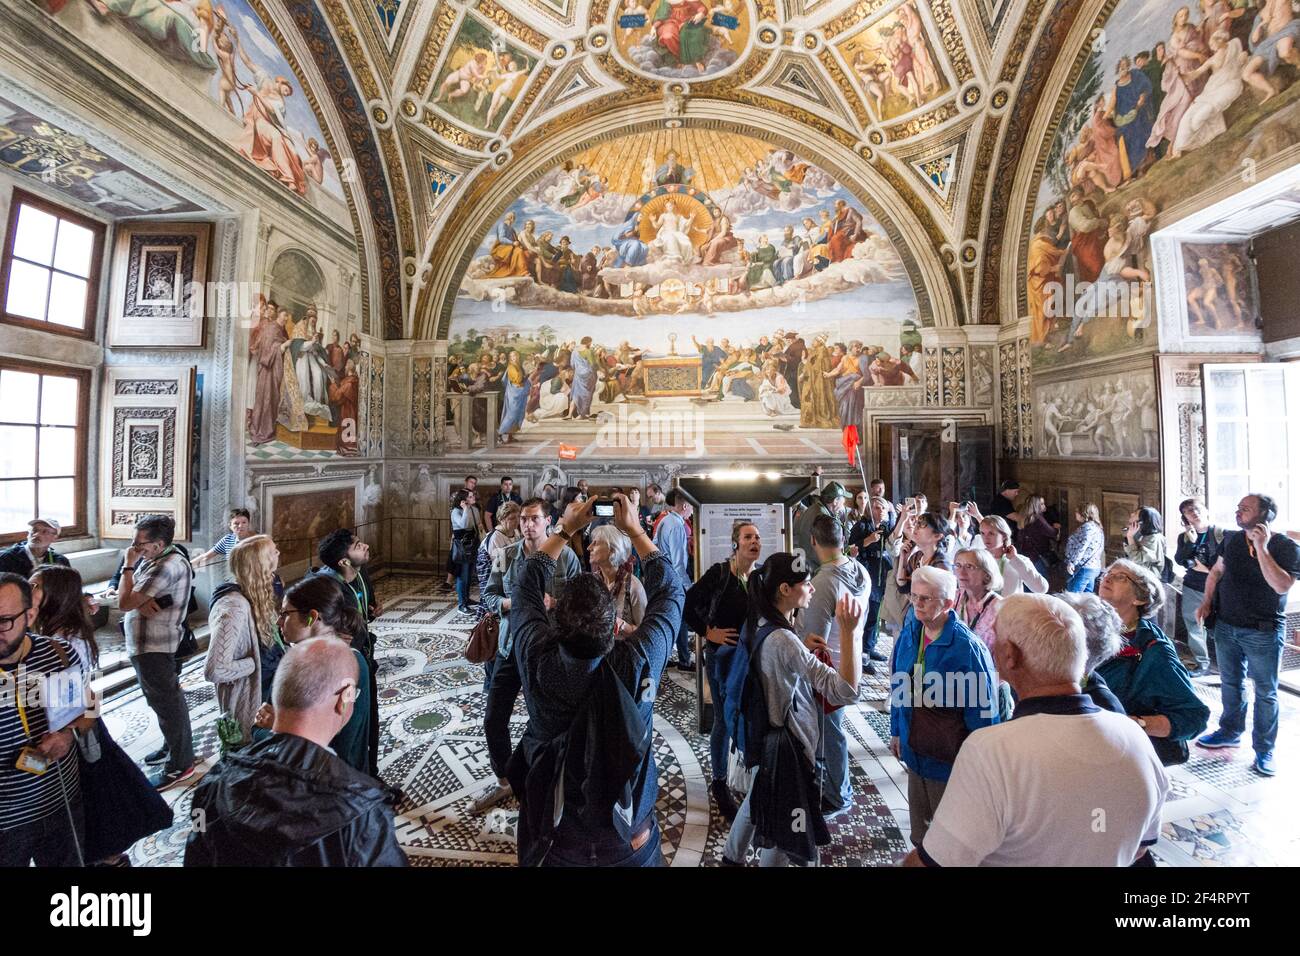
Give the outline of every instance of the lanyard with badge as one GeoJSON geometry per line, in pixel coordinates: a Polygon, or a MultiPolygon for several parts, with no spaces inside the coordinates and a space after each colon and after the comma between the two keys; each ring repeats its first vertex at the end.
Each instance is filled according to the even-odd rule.
{"type": "MultiPolygon", "coordinates": [[[[24,745],[20,750],[15,765],[18,770],[35,775],[42,775],[48,771],[50,765],[48,760],[33,747],[24,745]]],[[[23,700],[26,688],[20,687],[16,671],[13,679],[15,702],[24,733],[24,739],[30,743],[34,739],[31,730],[23,700]]],[[[0,679],[9,680],[11,675],[4,669],[0,667],[0,679]]]]}

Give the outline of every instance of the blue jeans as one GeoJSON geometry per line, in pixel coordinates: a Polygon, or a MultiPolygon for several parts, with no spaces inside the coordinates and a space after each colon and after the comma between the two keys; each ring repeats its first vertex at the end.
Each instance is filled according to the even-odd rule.
{"type": "Polygon", "coordinates": [[[1065,591],[1071,593],[1090,593],[1094,591],[1097,580],[1101,573],[1101,568],[1077,568],[1066,583],[1065,591]]]}
{"type": "Polygon", "coordinates": [[[471,561],[461,561],[456,574],[455,584],[459,607],[464,607],[468,606],[473,566],[471,561]]]}
{"type": "Polygon", "coordinates": [[[679,664],[686,664],[691,662],[692,658],[692,650],[693,642],[686,622],[684,620],[680,623],[676,643],[679,664]]]}
{"type": "Polygon", "coordinates": [[[880,612],[883,595],[883,590],[880,594],[872,593],[870,598],[867,616],[864,626],[863,636],[864,644],[864,652],[869,655],[877,646],[879,634],[879,622],[880,612]]]}
{"type": "Polygon", "coordinates": [[[644,845],[634,851],[625,844],[593,844],[569,840],[563,830],[556,835],[556,839],[542,863],[543,867],[604,867],[643,868],[663,866],[663,856],[661,848],[661,837],[657,822],[652,820],[652,830],[644,845]]]}
{"type": "MultiPolygon", "coordinates": [[[[750,846],[756,833],[756,827],[752,821],[750,795],[747,795],[740,807],[736,818],[731,827],[723,851],[723,857],[735,863],[744,863],[750,846]]],[[[773,847],[758,850],[759,867],[805,866],[810,865],[791,857],[781,849],[773,847]]]]}
{"type": "Polygon", "coordinates": [[[1044,578],[1049,578],[1049,568],[1046,560],[1043,556],[1039,556],[1032,559],[1032,564],[1044,578]]]}
{"type": "Polygon", "coordinates": [[[1206,627],[1196,619],[1196,612],[1204,599],[1204,593],[1184,586],[1182,593],[1180,606],[1181,616],[1187,632],[1188,645],[1198,665],[1208,666],[1209,659],[1206,627]]]}
{"type": "Polygon", "coordinates": [[[1254,684],[1255,693],[1252,743],[1257,754],[1273,752],[1278,730],[1279,714],[1277,693],[1278,676],[1284,641],[1284,627],[1280,625],[1272,632],[1239,627],[1220,621],[1214,627],[1217,660],[1221,675],[1223,711],[1219,730],[1236,738],[1244,732],[1247,707],[1242,695],[1245,678],[1248,674],[1254,684]]]}
{"type": "Polygon", "coordinates": [[[713,710],[709,744],[712,781],[725,781],[727,777],[730,739],[725,721],[725,706],[722,683],[717,667],[716,652],[705,651],[705,671],[711,694],[713,710]]]}
{"type": "Polygon", "coordinates": [[[843,727],[843,708],[824,716],[818,750],[818,770],[820,777],[822,799],[840,807],[850,806],[853,799],[847,747],[847,737],[843,727]]]}

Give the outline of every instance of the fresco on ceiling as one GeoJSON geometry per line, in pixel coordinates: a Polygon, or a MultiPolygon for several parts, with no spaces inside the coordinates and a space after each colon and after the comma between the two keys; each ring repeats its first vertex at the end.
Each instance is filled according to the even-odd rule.
{"type": "Polygon", "coordinates": [[[494,33],[476,19],[466,16],[451,45],[450,51],[436,80],[430,104],[461,123],[489,132],[497,131],[525,85],[536,60],[499,33],[494,33]]]}
{"type": "Polygon", "coordinates": [[[927,105],[951,89],[944,74],[938,49],[924,23],[914,0],[909,0],[899,8],[837,46],[848,65],[863,98],[879,121],[887,121],[927,105]]]}
{"type": "MultiPolygon", "coordinates": [[[[788,151],[733,133],[675,131],[629,136],[598,146],[551,170],[515,201],[481,244],[463,282],[450,322],[451,389],[500,392],[501,417],[490,425],[508,440],[527,440],[530,432],[571,434],[621,406],[664,410],[679,407],[704,416],[706,428],[805,433],[860,424],[866,390],[918,384],[921,370],[918,307],[903,261],[878,222],[828,172],[788,151]]],[[[480,402],[474,430],[488,428],[480,402]]],[[[740,452],[763,454],[747,442],[740,452]]]]}
{"type": "Polygon", "coordinates": [[[1258,302],[1253,270],[1246,243],[1181,243],[1180,247],[1184,271],[1188,322],[1188,334],[1196,336],[1230,335],[1237,336],[1255,333],[1258,302]]]}
{"type": "MultiPolygon", "coordinates": [[[[55,21],[92,44],[104,29],[130,32],[217,107],[205,115],[191,117],[220,136],[243,157],[297,196],[309,199],[313,189],[322,188],[340,200],[343,196],[339,173],[325,143],[319,122],[277,43],[246,0],[114,0],[40,0],[55,21]]],[[[160,100],[168,97],[165,89],[158,92],[160,100]]]]}
{"type": "Polygon", "coordinates": [[[111,216],[142,215],[195,212],[200,208],[153,181],[142,176],[80,137],[0,97],[0,166],[63,192],[78,201],[92,205],[111,216]]]}
{"type": "Polygon", "coordinates": [[[623,0],[617,9],[614,27],[616,45],[627,60],[645,73],[661,78],[694,78],[714,75],[731,67],[743,54],[751,32],[750,14],[746,0],[623,0]]]}
{"type": "Polygon", "coordinates": [[[1035,365],[1050,366],[1156,346],[1148,232],[1161,211],[1223,187],[1243,189],[1255,181],[1255,165],[1300,141],[1300,72],[1300,21],[1289,0],[1204,1],[1191,7],[1171,0],[1123,0],[1107,21],[1070,97],[1049,154],[1034,209],[1026,268],[1026,287],[1035,365]]]}

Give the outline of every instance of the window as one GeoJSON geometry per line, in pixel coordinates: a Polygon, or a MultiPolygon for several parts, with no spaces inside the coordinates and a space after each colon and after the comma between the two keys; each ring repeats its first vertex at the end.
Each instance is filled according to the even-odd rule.
{"type": "Polygon", "coordinates": [[[90,372],[0,359],[0,542],[18,540],[26,534],[28,522],[37,516],[53,518],[63,526],[63,535],[86,533],[85,482],[87,424],[90,372]]]}
{"type": "Polygon", "coordinates": [[[4,321],[59,333],[89,338],[94,335],[96,294],[105,226],[20,190],[14,190],[3,260],[3,317],[4,321]]]}
{"type": "Polygon", "coordinates": [[[1282,531],[1300,528],[1300,364],[1263,363],[1259,364],[1206,364],[1201,368],[1204,392],[1207,481],[1207,505],[1214,523],[1234,529],[1236,507],[1241,498],[1255,491],[1275,498],[1280,513],[1273,530],[1282,531]]]}

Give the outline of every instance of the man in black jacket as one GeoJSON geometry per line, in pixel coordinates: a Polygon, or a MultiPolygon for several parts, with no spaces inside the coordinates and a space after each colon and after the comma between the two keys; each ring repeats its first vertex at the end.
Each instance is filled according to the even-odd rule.
{"type": "Polygon", "coordinates": [[[391,810],[376,780],[354,769],[328,749],[329,742],[350,719],[357,690],[358,669],[349,646],[333,638],[313,638],[293,646],[277,669],[272,693],[275,712],[272,737],[228,755],[209,772],[196,789],[193,804],[194,828],[186,844],[185,866],[406,866],[406,859],[396,840],[391,810]]]}
{"type": "Polygon", "coordinates": [[[61,529],[59,522],[51,518],[36,518],[29,522],[29,530],[26,542],[20,542],[0,551],[0,572],[12,572],[28,579],[38,565],[55,564],[69,567],[69,559],[56,553],[50,545],[59,537],[61,529]]]}
{"type": "Polygon", "coordinates": [[[553,622],[548,616],[543,597],[566,542],[593,521],[595,499],[570,504],[555,534],[525,560],[521,576],[512,593],[511,633],[530,720],[506,772],[521,807],[518,842],[520,865],[575,866],[657,866],[663,864],[654,810],[658,787],[652,743],[653,702],[681,621],[684,593],[680,577],[647,536],[625,496],[615,494],[615,526],[630,538],[644,567],[647,610],[635,632],[615,640],[613,605],[601,581],[587,573],[568,582],[556,602],[553,622]]]}

